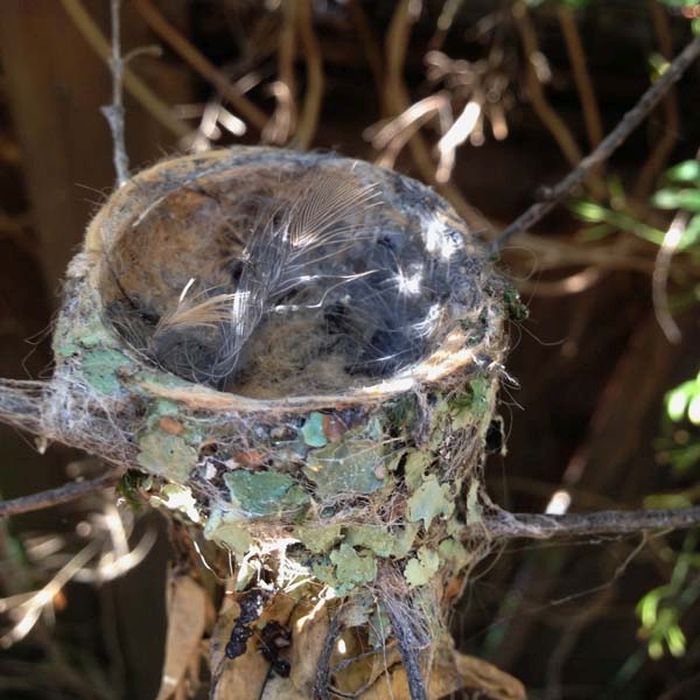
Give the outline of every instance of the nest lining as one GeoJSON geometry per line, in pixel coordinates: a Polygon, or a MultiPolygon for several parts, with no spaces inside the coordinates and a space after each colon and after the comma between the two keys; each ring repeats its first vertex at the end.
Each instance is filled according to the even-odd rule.
{"type": "Polygon", "coordinates": [[[403,180],[349,160],[326,156],[308,157],[270,165],[244,164],[222,173],[200,177],[158,198],[123,227],[106,251],[100,290],[108,318],[124,339],[152,363],[185,379],[244,396],[266,399],[314,394],[335,394],[392,377],[426,359],[465,318],[481,313],[479,286],[485,261],[475,245],[469,246],[455,221],[432,192],[416,183],[413,193],[403,180]],[[289,261],[279,260],[285,229],[303,229],[302,244],[290,247],[289,261]]]}

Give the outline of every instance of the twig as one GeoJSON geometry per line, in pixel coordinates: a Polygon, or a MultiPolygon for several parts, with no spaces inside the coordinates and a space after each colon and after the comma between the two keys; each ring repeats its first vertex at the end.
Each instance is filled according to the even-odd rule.
{"type": "MultiPolygon", "coordinates": [[[[15,613],[22,612],[20,619],[11,629],[0,637],[0,647],[5,649],[24,638],[31,630],[39,619],[42,612],[46,606],[51,604],[57,593],[74,577],[76,573],[96,555],[101,544],[94,539],[78,552],[53,576],[51,580],[39,590],[29,594],[23,602],[17,606],[15,613]]],[[[1,601],[6,604],[8,599],[1,601]]]]}
{"type": "Polygon", "coordinates": [[[0,422],[25,430],[35,435],[40,435],[42,427],[42,410],[45,394],[49,387],[48,383],[40,381],[6,379],[2,378],[0,382],[0,422]]]}
{"type": "Polygon", "coordinates": [[[318,660],[313,689],[313,696],[314,700],[330,700],[330,692],[329,688],[331,672],[330,663],[336,641],[341,631],[340,615],[335,614],[331,619],[321,653],[318,660]]]}
{"type": "Polygon", "coordinates": [[[537,72],[537,60],[542,58],[538,43],[535,29],[530,14],[524,1],[518,1],[513,7],[513,14],[518,31],[520,35],[525,55],[526,67],[526,82],[529,99],[536,114],[557,142],[563,154],[572,166],[576,166],[583,157],[579,147],[567,126],[550,104],[545,96],[540,77],[537,72]]]}
{"type": "Polygon", "coordinates": [[[134,0],[137,10],[155,33],[164,41],[187,63],[206,80],[212,84],[231,105],[255,127],[261,132],[268,120],[267,115],[254,104],[222,73],[195,47],[174,27],[167,20],[149,0],[134,0]]]}
{"type": "Polygon", "coordinates": [[[602,140],[604,135],[599,108],[586,62],[585,54],[573,10],[567,5],[562,4],[558,9],[558,16],[564,37],[577,89],[583,110],[583,114],[589,141],[591,148],[595,148],[602,140]]]}
{"type": "Polygon", "coordinates": [[[539,221],[562,199],[584,180],[591,170],[606,160],[627,138],[631,133],[643,120],[700,54],[700,35],[697,35],[668,67],[662,75],[643,95],[633,109],[627,112],[619,123],[597,147],[581,161],[579,165],[556,185],[548,190],[547,199],[533,205],[505,229],[492,244],[492,253],[497,253],[516,234],[526,230],[539,221]]]}
{"type": "Polygon", "coordinates": [[[393,635],[396,640],[406,676],[411,700],[427,700],[428,696],[425,681],[420,666],[420,654],[421,645],[413,629],[413,621],[407,618],[394,608],[393,601],[385,598],[382,606],[390,622],[393,635]]]}
{"type": "Polygon", "coordinates": [[[661,531],[692,528],[700,525],[700,505],[691,508],[636,511],[603,511],[580,514],[550,515],[501,512],[495,515],[484,516],[482,522],[475,526],[485,528],[488,534],[496,539],[528,538],[533,539],[554,539],[580,536],[637,534],[648,530],[661,531]]]}
{"type": "Polygon", "coordinates": [[[357,0],[349,0],[347,7],[350,18],[358,37],[364,48],[366,59],[371,71],[377,91],[381,117],[387,116],[383,91],[384,75],[384,63],[380,44],[361,2],[357,0]]]}
{"type": "Polygon", "coordinates": [[[313,9],[310,0],[303,0],[298,3],[296,16],[300,41],[304,50],[304,54],[307,70],[307,84],[303,107],[298,124],[297,131],[293,140],[295,146],[305,149],[309,147],[317,129],[321,109],[324,86],[323,59],[320,46],[313,29],[313,9]]]}
{"type": "Polygon", "coordinates": [[[279,31],[277,55],[278,70],[278,80],[271,85],[271,90],[276,99],[277,105],[274,113],[262,133],[262,140],[267,143],[271,143],[281,145],[287,143],[296,126],[297,118],[297,101],[296,80],[294,66],[296,57],[297,37],[297,24],[296,20],[297,6],[293,0],[288,0],[282,4],[282,24],[279,31]]]}
{"type": "Polygon", "coordinates": [[[121,53],[120,0],[111,0],[110,6],[111,14],[111,51],[110,68],[112,75],[113,88],[111,105],[102,107],[102,111],[108,122],[112,134],[114,151],[113,156],[117,186],[123,185],[128,179],[129,162],[125,142],[125,116],[123,102],[123,85],[124,63],[121,53]]]}
{"type": "MultiPolygon", "coordinates": [[[[411,102],[403,78],[403,73],[410,37],[412,24],[417,20],[414,3],[409,0],[401,0],[397,5],[391,20],[386,40],[386,61],[385,106],[389,114],[400,115],[410,108],[411,102]]],[[[452,204],[458,213],[473,230],[491,230],[490,225],[478,211],[468,204],[457,187],[451,182],[437,183],[435,176],[435,165],[425,141],[419,133],[414,133],[408,144],[414,162],[424,180],[435,185],[437,190],[452,204]]]]}
{"type": "MultiPolygon", "coordinates": [[[[184,138],[190,131],[186,124],[174,116],[169,106],[165,103],[136,75],[126,66],[123,75],[124,86],[131,95],[162,125],[178,138],[184,138]]],[[[94,51],[104,60],[109,63],[111,52],[110,44],[82,5],[80,0],[61,0],[62,5],[76,27],[94,51]]]]}
{"type": "Polygon", "coordinates": [[[120,479],[121,471],[110,471],[94,479],[68,483],[60,487],[13,499],[0,501],[0,517],[6,517],[40,510],[76,500],[86,495],[113,485],[120,479]]]}
{"type": "MultiPolygon", "coordinates": [[[[663,102],[664,124],[657,133],[658,139],[654,138],[655,144],[651,154],[641,170],[634,189],[634,196],[641,201],[648,196],[653,186],[655,178],[662,169],[673,151],[677,140],[680,126],[677,96],[672,88],[664,97],[663,102]]],[[[658,39],[659,49],[665,60],[671,61],[673,53],[673,41],[668,19],[665,9],[659,4],[658,0],[649,0],[648,4],[653,26],[658,39]]]]}
{"type": "Polygon", "coordinates": [[[682,338],[680,328],[671,315],[669,309],[667,284],[673,256],[681,240],[689,219],[689,213],[680,210],[674,217],[665,235],[657,253],[654,270],[652,277],[652,294],[655,316],[666,338],[672,343],[679,343],[682,338]]]}

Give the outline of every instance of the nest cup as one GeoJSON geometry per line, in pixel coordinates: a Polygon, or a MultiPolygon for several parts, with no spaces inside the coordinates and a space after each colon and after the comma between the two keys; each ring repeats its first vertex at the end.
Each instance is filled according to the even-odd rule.
{"type": "MultiPolygon", "coordinates": [[[[473,530],[487,501],[480,487],[485,438],[493,414],[504,349],[503,324],[507,293],[490,268],[481,242],[434,191],[405,176],[334,155],[251,147],[168,160],[139,174],[112,195],[88,228],[83,251],[72,261],[54,341],[56,369],[42,416],[46,435],[84,448],[122,466],[149,474],[148,488],[156,500],[204,529],[205,536],[238,557],[238,589],[261,583],[311,601],[326,600],[329,614],[350,598],[364,611],[342,625],[360,628],[363,646],[384,645],[395,634],[400,648],[407,634],[429,646],[444,636],[445,582],[477,560],[488,543],[464,540],[465,526],[473,530]],[[263,231],[275,244],[284,229],[321,227],[328,232],[307,251],[292,247],[291,274],[250,302],[239,291],[265,283],[269,259],[250,242],[263,231]],[[379,638],[370,627],[378,606],[388,611],[391,623],[379,638]],[[235,359],[220,348],[236,341],[235,359]],[[254,319],[239,333],[244,313],[254,319]],[[265,567],[249,566],[258,557],[265,567]]],[[[296,692],[311,692],[309,679],[296,679],[296,692]]],[[[352,681],[338,677],[335,685],[353,693],[352,681]]]]}

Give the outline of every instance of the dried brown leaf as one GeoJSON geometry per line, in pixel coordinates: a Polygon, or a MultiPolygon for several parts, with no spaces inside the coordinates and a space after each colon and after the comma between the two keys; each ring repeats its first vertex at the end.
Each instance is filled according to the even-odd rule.
{"type": "Polygon", "coordinates": [[[168,627],[166,641],[165,659],[163,667],[161,686],[156,700],[164,700],[175,697],[181,697],[188,669],[198,669],[200,654],[200,643],[204,634],[207,620],[209,602],[206,591],[192,579],[186,576],[174,578],[170,585],[168,609],[168,627]]]}
{"type": "Polygon", "coordinates": [[[319,660],[329,631],[330,623],[328,612],[325,606],[317,608],[310,605],[298,605],[295,609],[291,619],[293,633],[290,659],[291,667],[290,680],[296,689],[310,697],[315,678],[319,660]]]}
{"type": "MultiPolygon", "coordinates": [[[[435,700],[465,688],[477,689],[483,696],[495,700],[526,700],[527,695],[524,686],[520,681],[487,662],[475,657],[463,655],[457,652],[448,650],[438,656],[431,674],[428,691],[430,699],[435,700]]],[[[394,666],[388,673],[378,679],[375,684],[360,696],[360,700],[382,700],[390,696],[393,700],[411,700],[406,674],[402,666],[394,666]]]]}

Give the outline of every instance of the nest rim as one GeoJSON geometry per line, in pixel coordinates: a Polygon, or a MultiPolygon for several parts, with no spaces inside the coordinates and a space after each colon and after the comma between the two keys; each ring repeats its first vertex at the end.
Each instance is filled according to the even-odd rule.
{"type": "MultiPolygon", "coordinates": [[[[478,364],[482,355],[479,350],[490,345],[488,337],[494,332],[498,333],[500,311],[492,301],[485,304],[489,315],[484,324],[488,330],[487,337],[475,344],[469,344],[469,335],[459,322],[463,319],[454,314],[451,319],[452,327],[431,352],[419,361],[399,370],[392,376],[370,381],[363,385],[333,392],[313,393],[282,397],[256,398],[230,391],[223,391],[182,377],[157,365],[133,347],[105,316],[105,302],[101,285],[104,281],[107,256],[126,229],[166,197],[185,187],[209,176],[219,177],[227,170],[237,167],[237,158],[252,156],[274,156],[280,149],[251,146],[238,146],[230,149],[220,149],[201,154],[180,156],[162,161],[137,173],[110,195],[87,228],[83,250],[87,258],[83,272],[87,286],[94,291],[87,311],[122,352],[140,365],[141,382],[139,388],[154,397],[180,401],[194,409],[223,411],[227,410],[253,414],[261,412],[284,413],[322,409],[328,407],[380,404],[427,386],[449,383],[452,376],[458,379],[469,365],[478,364]]],[[[464,237],[471,236],[480,249],[485,248],[445,201],[446,208],[461,225],[460,232],[464,237]]],[[[340,161],[358,161],[335,154],[310,153],[300,155],[317,157],[328,156],[340,161]]],[[[428,190],[424,184],[401,175],[428,190]]]]}

